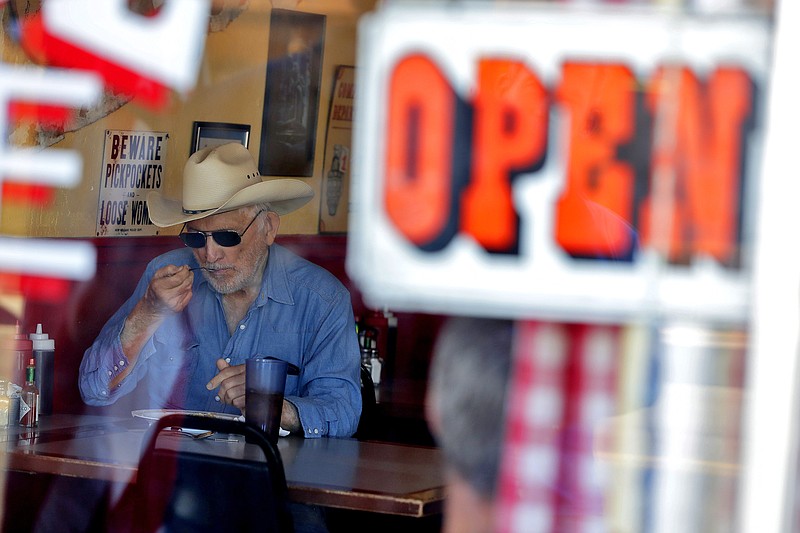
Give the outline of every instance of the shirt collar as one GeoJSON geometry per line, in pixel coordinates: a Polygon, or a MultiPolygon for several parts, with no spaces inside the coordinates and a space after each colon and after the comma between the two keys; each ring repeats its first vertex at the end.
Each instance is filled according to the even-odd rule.
{"type": "Polygon", "coordinates": [[[280,245],[273,243],[270,247],[268,259],[265,274],[263,278],[261,291],[256,300],[256,306],[266,305],[267,299],[271,299],[279,303],[290,305],[294,305],[293,297],[290,290],[286,268],[286,250],[280,245]]]}

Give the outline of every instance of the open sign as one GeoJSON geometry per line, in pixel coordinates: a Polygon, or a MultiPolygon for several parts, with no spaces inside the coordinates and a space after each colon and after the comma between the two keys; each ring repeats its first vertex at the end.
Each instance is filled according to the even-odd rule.
{"type": "Polygon", "coordinates": [[[413,310],[609,321],[654,312],[739,321],[746,317],[749,279],[748,248],[753,215],[750,205],[759,157],[769,43],[767,21],[730,19],[712,22],[657,13],[581,12],[536,8],[459,7],[458,15],[445,7],[395,7],[362,20],[353,173],[355,191],[348,268],[372,304],[413,310]]]}

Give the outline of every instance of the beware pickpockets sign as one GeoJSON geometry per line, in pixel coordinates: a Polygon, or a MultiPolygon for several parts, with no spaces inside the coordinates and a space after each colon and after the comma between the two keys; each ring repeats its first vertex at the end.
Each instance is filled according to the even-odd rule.
{"type": "Polygon", "coordinates": [[[104,155],[100,178],[96,236],[132,236],[157,235],[160,229],[150,221],[146,198],[149,191],[158,191],[162,189],[166,165],[169,134],[165,132],[110,130],[105,130],[104,155]]]}

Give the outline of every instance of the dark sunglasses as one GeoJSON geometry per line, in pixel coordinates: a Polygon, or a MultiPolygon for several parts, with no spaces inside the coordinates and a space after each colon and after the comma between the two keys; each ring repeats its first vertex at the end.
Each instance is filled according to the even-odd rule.
{"type": "Polygon", "coordinates": [[[207,236],[211,236],[218,245],[224,247],[232,247],[240,244],[243,236],[259,215],[266,210],[261,209],[255,216],[245,229],[240,233],[233,230],[221,230],[205,232],[201,231],[183,231],[178,235],[186,246],[192,248],[202,248],[206,246],[207,240],[207,236]]]}

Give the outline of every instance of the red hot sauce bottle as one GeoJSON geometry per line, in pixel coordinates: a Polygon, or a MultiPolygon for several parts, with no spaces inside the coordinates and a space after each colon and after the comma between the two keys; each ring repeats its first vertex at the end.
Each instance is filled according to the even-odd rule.
{"type": "Polygon", "coordinates": [[[30,359],[28,366],[26,368],[26,379],[25,384],[20,393],[20,425],[26,427],[34,427],[38,425],[39,405],[39,391],[35,383],[35,376],[36,372],[34,359],[30,359]]]}

